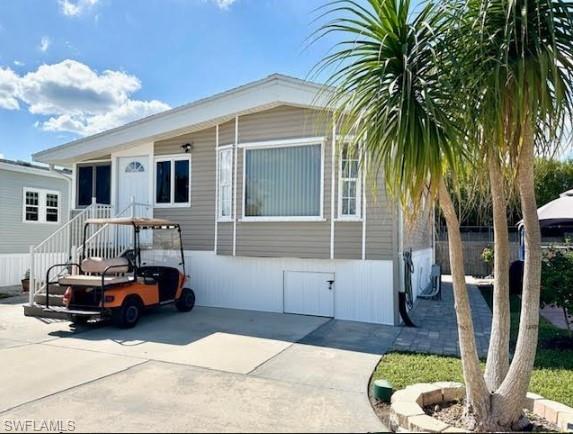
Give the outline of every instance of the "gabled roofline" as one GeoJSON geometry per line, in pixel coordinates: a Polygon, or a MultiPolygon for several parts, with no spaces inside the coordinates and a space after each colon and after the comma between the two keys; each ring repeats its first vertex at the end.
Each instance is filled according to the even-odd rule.
{"type": "Polygon", "coordinates": [[[66,170],[54,169],[49,169],[51,168],[32,164],[27,162],[20,161],[16,161],[4,159],[0,159],[0,170],[4,170],[21,173],[29,174],[39,176],[50,177],[63,179],[72,173],[66,170]]]}
{"type": "Polygon", "coordinates": [[[125,125],[33,154],[32,160],[45,163],[67,165],[79,159],[87,158],[115,149],[134,146],[175,135],[183,134],[212,126],[229,120],[236,116],[276,107],[280,105],[290,105],[321,109],[326,108],[329,89],[320,84],[274,73],[263,79],[144,118],[125,125]]]}

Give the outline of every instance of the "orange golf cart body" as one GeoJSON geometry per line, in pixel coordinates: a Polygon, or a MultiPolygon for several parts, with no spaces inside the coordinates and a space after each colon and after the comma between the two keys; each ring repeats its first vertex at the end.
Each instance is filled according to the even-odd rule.
{"type": "Polygon", "coordinates": [[[87,219],[84,228],[84,247],[79,263],[56,264],[49,268],[46,274],[47,304],[44,310],[47,314],[60,313],[75,323],[82,323],[92,319],[112,319],[117,326],[128,328],[136,325],[142,313],[147,309],[167,304],[174,303],[179,311],[186,312],[191,311],[195,304],[195,293],[190,289],[185,287],[187,280],[181,237],[181,229],[179,225],[166,220],[145,218],[111,218],[107,219],[87,219]],[[125,228],[131,228],[129,236],[132,245],[117,257],[105,258],[90,255],[87,241],[90,227],[98,228],[105,225],[124,227],[123,236],[125,237],[125,228]],[[178,248],[170,251],[174,260],[171,264],[155,259],[167,257],[165,249],[155,250],[155,239],[161,240],[161,233],[168,232],[178,248]],[[66,288],[64,296],[64,307],[49,307],[49,289],[52,284],[66,288]],[[67,274],[59,274],[56,281],[51,280],[54,270],[68,270],[67,274]],[[142,247],[142,239],[147,240],[143,244],[151,244],[151,248],[142,247]],[[151,258],[142,260],[142,252],[151,258]],[[158,251],[159,255],[150,254],[158,251]]]}

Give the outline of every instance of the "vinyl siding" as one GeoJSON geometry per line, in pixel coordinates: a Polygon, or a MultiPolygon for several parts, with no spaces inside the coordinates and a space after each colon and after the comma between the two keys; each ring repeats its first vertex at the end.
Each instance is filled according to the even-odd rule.
{"type": "Polygon", "coordinates": [[[404,227],[404,248],[410,248],[415,251],[429,248],[433,246],[432,233],[432,218],[431,205],[422,210],[417,217],[405,222],[404,227]]]}
{"type": "MultiPolygon", "coordinates": [[[[266,141],[324,136],[328,138],[324,148],[324,172],[325,176],[323,202],[323,214],[325,221],[315,222],[237,222],[237,255],[271,257],[330,258],[330,221],[326,219],[330,214],[330,193],[331,141],[326,114],[310,110],[283,106],[255,114],[240,117],[239,122],[239,144],[266,141]]],[[[242,199],[244,153],[242,148],[238,151],[238,172],[237,187],[238,195],[237,212],[240,220],[243,214],[244,197],[242,199]]]]}
{"type": "Polygon", "coordinates": [[[335,222],[334,253],[335,259],[362,259],[362,222],[345,222],[341,221],[339,222],[335,222]]]}
{"type": "Polygon", "coordinates": [[[219,125],[219,145],[224,146],[234,144],[235,140],[235,119],[232,120],[219,125]]]}
{"type": "MultiPolygon", "coordinates": [[[[330,259],[332,134],[328,115],[321,112],[299,108],[283,106],[257,113],[239,117],[239,144],[267,141],[315,137],[325,137],[324,164],[323,221],[309,222],[264,222],[240,221],[243,214],[243,149],[239,147],[237,155],[237,225],[236,254],[240,256],[313,258],[330,259]]],[[[155,208],[155,216],[173,219],[182,225],[184,236],[184,247],[188,250],[214,250],[215,231],[216,163],[215,148],[216,140],[215,127],[207,130],[160,141],[155,143],[155,155],[179,154],[183,143],[193,143],[192,158],[191,208],[155,208]]],[[[375,193],[367,185],[366,259],[394,259],[396,241],[394,236],[396,207],[387,199],[382,187],[375,193]]],[[[335,221],[334,252],[336,259],[362,259],[362,221],[355,222],[335,221]]],[[[221,255],[233,255],[233,222],[218,222],[217,253],[221,255]]],[[[219,144],[223,146],[235,143],[235,119],[219,125],[219,144]]],[[[334,213],[337,218],[338,161],[336,162],[334,213]]]]}
{"type": "Polygon", "coordinates": [[[31,245],[36,245],[43,241],[59,228],[68,218],[69,183],[65,179],[61,179],[33,174],[29,174],[4,170],[0,170],[0,223],[0,254],[28,253],[31,245]],[[23,223],[23,188],[33,188],[56,191],[60,191],[60,224],[23,223]]]}
{"type": "Polygon", "coordinates": [[[218,242],[217,253],[220,255],[226,255],[231,256],[233,253],[233,223],[226,222],[224,223],[218,223],[218,242]]]}
{"type": "Polygon", "coordinates": [[[379,187],[375,190],[367,184],[366,196],[367,204],[366,229],[366,255],[367,259],[378,260],[388,260],[393,259],[397,250],[396,239],[394,232],[396,227],[397,211],[397,205],[388,198],[384,188],[384,183],[381,175],[379,174],[377,184],[379,187]]]}
{"type": "Polygon", "coordinates": [[[180,136],[155,143],[155,155],[183,155],[181,145],[192,142],[191,161],[191,200],[190,207],[182,208],[154,208],[154,216],[160,218],[168,218],[182,226],[184,248],[189,250],[212,251],[214,247],[215,221],[216,164],[215,149],[216,138],[215,127],[196,133],[180,136]]]}

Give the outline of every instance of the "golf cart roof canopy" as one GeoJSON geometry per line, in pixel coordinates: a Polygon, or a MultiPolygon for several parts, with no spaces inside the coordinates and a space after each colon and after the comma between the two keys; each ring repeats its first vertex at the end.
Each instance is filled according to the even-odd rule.
{"type": "Polygon", "coordinates": [[[142,218],[95,218],[93,219],[87,219],[85,223],[87,224],[102,225],[110,224],[111,225],[119,225],[132,226],[141,228],[145,228],[178,227],[179,225],[164,219],[142,218]]]}

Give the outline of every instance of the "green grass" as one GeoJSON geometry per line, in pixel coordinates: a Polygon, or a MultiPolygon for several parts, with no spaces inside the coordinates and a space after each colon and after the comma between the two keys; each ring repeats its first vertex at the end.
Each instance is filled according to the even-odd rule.
{"type": "MultiPolygon", "coordinates": [[[[389,353],[383,357],[374,374],[373,379],[383,378],[391,382],[396,390],[401,389],[408,385],[417,383],[443,381],[463,381],[461,365],[460,360],[456,357],[440,356],[412,353],[389,353]]],[[[573,407],[573,351],[561,351],[538,348],[534,371],[531,379],[530,390],[547,398],[561,402],[573,407]]],[[[566,336],[567,332],[560,330],[541,317],[539,331],[540,343],[557,337],[566,336]]],[[[512,346],[515,342],[519,321],[520,301],[518,297],[511,297],[512,346]]],[[[491,307],[491,291],[484,291],[484,296],[491,307]]]]}

